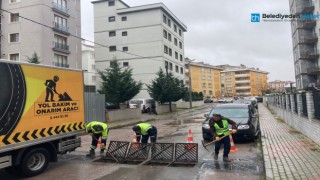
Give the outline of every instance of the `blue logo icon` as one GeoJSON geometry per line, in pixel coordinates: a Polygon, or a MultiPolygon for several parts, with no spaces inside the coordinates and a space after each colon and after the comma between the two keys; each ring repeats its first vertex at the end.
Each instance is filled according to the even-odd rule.
{"type": "Polygon", "coordinates": [[[251,13],[251,22],[260,22],[260,13],[251,13]]]}

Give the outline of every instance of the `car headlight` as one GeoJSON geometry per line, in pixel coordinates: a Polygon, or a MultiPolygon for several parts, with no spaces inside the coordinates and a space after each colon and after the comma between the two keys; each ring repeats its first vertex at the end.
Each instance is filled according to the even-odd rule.
{"type": "Polygon", "coordinates": [[[251,127],[248,125],[240,125],[239,124],[238,129],[249,129],[251,127]]]}
{"type": "Polygon", "coordinates": [[[210,128],[209,124],[204,124],[201,126],[205,129],[210,129],[210,128]]]}

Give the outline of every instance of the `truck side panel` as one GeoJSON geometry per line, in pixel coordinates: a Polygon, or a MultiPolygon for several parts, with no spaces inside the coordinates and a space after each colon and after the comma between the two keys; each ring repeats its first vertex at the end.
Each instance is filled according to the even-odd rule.
{"type": "Polygon", "coordinates": [[[78,71],[40,66],[21,64],[15,64],[0,62],[0,82],[4,82],[0,89],[0,153],[8,150],[8,146],[15,149],[23,147],[26,144],[33,144],[36,142],[43,142],[50,139],[60,138],[66,136],[72,136],[84,129],[84,120],[83,75],[82,71],[78,71]]]}

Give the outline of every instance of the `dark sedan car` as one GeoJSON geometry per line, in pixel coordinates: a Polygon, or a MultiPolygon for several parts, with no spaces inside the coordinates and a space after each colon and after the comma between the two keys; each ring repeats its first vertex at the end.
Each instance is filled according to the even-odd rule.
{"type": "Polygon", "coordinates": [[[253,110],[250,105],[246,104],[220,104],[213,108],[209,114],[207,116],[206,120],[203,122],[202,127],[203,139],[205,140],[212,141],[213,137],[210,131],[209,120],[211,117],[212,119],[213,114],[218,113],[225,117],[226,117],[236,122],[237,126],[237,133],[233,135],[234,140],[235,139],[240,139],[253,140],[258,136],[260,132],[259,123],[259,118],[256,111],[253,110]]]}
{"type": "Polygon", "coordinates": [[[213,103],[213,100],[208,98],[209,99],[205,99],[204,102],[205,103],[213,103]]]}

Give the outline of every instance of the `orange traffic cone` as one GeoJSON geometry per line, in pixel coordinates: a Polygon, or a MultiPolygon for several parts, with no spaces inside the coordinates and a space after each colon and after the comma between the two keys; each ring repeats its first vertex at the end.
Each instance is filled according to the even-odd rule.
{"type": "Polygon", "coordinates": [[[230,151],[232,152],[236,152],[238,149],[235,147],[233,139],[231,134],[229,135],[231,147],[230,151]]]}
{"type": "Polygon", "coordinates": [[[98,141],[97,147],[100,147],[101,145],[101,136],[98,141]]]}
{"type": "Polygon", "coordinates": [[[133,143],[137,143],[137,137],[135,133],[134,135],[132,143],[133,141],[133,143]]]}
{"type": "Polygon", "coordinates": [[[192,134],[191,129],[189,129],[187,139],[187,143],[193,143],[193,138],[192,134]]]}

